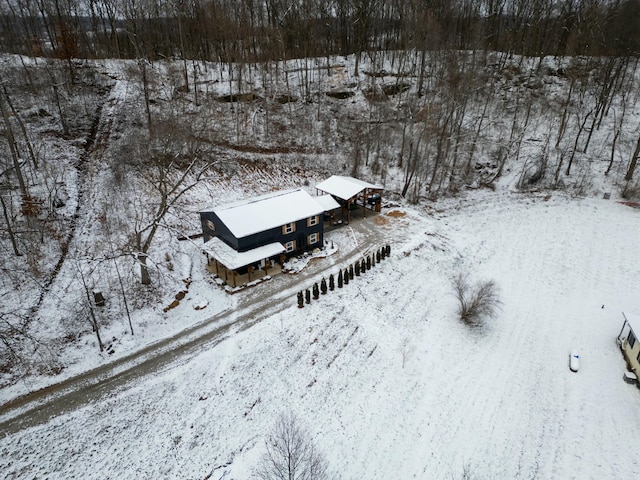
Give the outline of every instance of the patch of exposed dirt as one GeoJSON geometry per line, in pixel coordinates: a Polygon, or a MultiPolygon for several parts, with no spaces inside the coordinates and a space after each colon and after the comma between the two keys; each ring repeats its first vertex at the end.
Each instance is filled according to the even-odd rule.
{"type": "Polygon", "coordinates": [[[226,103],[241,102],[250,102],[254,101],[263,100],[263,98],[258,95],[254,93],[244,93],[242,94],[237,94],[223,95],[216,98],[217,101],[226,103]]]}
{"type": "Polygon", "coordinates": [[[404,217],[406,216],[406,212],[405,212],[398,210],[391,210],[393,211],[389,211],[386,215],[393,218],[399,218],[404,217]]]}
{"type": "Polygon", "coordinates": [[[200,142],[230,149],[238,152],[264,154],[290,154],[294,153],[305,154],[318,154],[323,152],[319,149],[315,149],[304,146],[289,146],[285,145],[274,147],[268,147],[258,146],[254,144],[243,144],[233,143],[222,139],[218,139],[214,142],[207,138],[206,137],[196,136],[195,139],[200,142]]]}
{"type": "Polygon", "coordinates": [[[384,85],[383,84],[382,89],[385,95],[390,96],[405,92],[410,89],[411,85],[407,83],[398,83],[394,84],[390,84],[384,85]]]}
{"type": "Polygon", "coordinates": [[[279,95],[275,97],[276,101],[281,104],[284,104],[292,102],[296,102],[298,101],[298,97],[290,95],[279,95]]]}
{"type": "Polygon", "coordinates": [[[348,90],[338,90],[334,91],[326,92],[326,95],[332,98],[341,99],[347,99],[351,97],[355,96],[355,92],[348,90]]]}

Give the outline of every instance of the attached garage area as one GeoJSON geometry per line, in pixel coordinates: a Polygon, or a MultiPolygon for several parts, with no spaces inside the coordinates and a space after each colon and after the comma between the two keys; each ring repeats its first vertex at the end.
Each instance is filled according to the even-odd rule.
{"type": "MultiPolygon", "coordinates": [[[[351,219],[351,214],[352,210],[361,209],[363,216],[366,217],[367,210],[373,211],[379,213],[381,208],[383,187],[366,182],[352,177],[335,175],[316,185],[316,190],[325,194],[329,194],[339,203],[340,213],[340,220],[344,222],[349,223],[351,219]]],[[[335,220],[332,214],[332,225],[335,220]]]]}

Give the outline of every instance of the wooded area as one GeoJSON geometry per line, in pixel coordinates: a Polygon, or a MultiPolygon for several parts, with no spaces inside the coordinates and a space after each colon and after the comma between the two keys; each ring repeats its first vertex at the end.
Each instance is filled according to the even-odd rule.
{"type": "Polygon", "coordinates": [[[260,62],[306,57],[358,54],[368,51],[418,49],[493,50],[530,56],[605,55],[637,55],[640,51],[640,2],[635,0],[279,0],[3,0],[0,4],[1,49],[6,52],[34,55],[49,55],[60,58],[124,58],[175,59],[230,62],[260,62]]]}

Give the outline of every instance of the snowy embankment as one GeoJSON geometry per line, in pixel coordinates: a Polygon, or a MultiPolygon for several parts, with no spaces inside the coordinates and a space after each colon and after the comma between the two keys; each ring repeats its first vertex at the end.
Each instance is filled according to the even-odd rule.
{"type": "MultiPolygon", "coordinates": [[[[621,311],[639,310],[640,273],[637,258],[637,240],[640,236],[640,211],[609,201],[477,192],[463,200],[434,203],[429,215],[407,210],[407,216],[385,217],[380,229],[391,240],[392,256],[349,284],[298,310],[292,296],[291,307],[220,343],[216,347],[97,403],[0,440],[0,468],[7,478],[205,478],[247,479],[263,452],[264,438],[281,412],[290,410],[304,420],[315,441],[341,479],[430,478],[459,478],[466,467],[478,478],[620,478],[634,475],[640,465],[640,391],[622,381],[625,364],[614,340],[622,323],[621,311]],[[450,279],[457,272],[468,272],[472,279],[493,278],[501,288],[502,311],[484,330],[471,330],[457,321],[450,279]],[[582,351],[580,372],[572,373],[568,367],[570,349],[582,351]]],[[[275,281],[255,288],[274,288],[275,281]]]]}

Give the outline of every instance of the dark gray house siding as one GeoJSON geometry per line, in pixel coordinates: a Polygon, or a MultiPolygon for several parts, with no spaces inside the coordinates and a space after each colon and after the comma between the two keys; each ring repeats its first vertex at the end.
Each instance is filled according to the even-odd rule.
{"type": "Polygon", "coordinates": [[[295,248],[286,254],[289,256],[310,249],[323,247],[323,223],[322,214],[315,216],[317,220],[315,225],[309,225],[309,218],[302,219],[295,222],[295,230],[290,233],[285,233],[284,225],[260,232],[255,233],[241,238],[236,238],[214,212],[201,212],[201,220],[205,242],[216,236],[222,240],[228,245],[239,252],[243,252],[275,242],[280,242],[286,247],[289,242],[295,241],[295,248]],[[314,244],[309,244],[309,237],[314,234],[318,237],[314,244]],[[210,228],[212,222],[214,229],[210,228]]]}
{"type": "Polygon", "coordinates": [[[201,212],[201,225],[202,223],[204,241],[206,242],[212,238],[217,236],[231,247],[239,251],[238,239],[235,237],[227,227],[214,212],[201,212]],[[212,229],[209,222],[213,223],[214,229],[212,229]]]}

